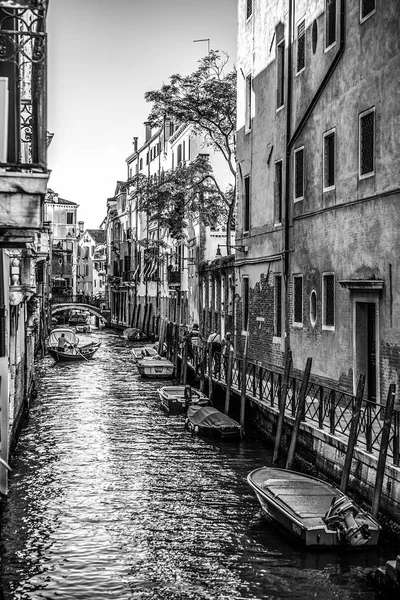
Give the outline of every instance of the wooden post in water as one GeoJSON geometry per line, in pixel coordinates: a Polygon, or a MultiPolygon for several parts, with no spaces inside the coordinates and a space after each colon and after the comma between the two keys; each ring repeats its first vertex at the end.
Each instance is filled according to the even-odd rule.
{"type": "Polygon", "coordinates": [[[395,398],[396,388],[396,384],[390,384],[387,399],[383,428],[382,427],[381,441],[376,478],[372,506],[372,515],[375,519],[378,515],[379,511],[384,475],[386,460],[388,446],[389,444],[391,423],[393,417],[395,398]]]}
{"type": "Polygon", "coordinates": [[[246,394],[246,385],[247,363],[247,358],[248,336],[248,331],[246,331],[244,350],[242,361],[242,367],[241,390],[241,396],[240,413],[240,417],[241,435],[244,436],[245,418],[246,394]]]}
{"type": "Polygon", "coordinates": [[[205,389],[205,370],[206,360],[207,351],[205,346],[202,346],[199,355],[200,364],[199,362],[200,370],[200,391],[204,393],[205,389]]]}
{"type": "Polygon", "coordinates": [[[234,349],[230,348],[228,356],[227,375],[226,383],[225,406],[224,411],[227,416],[229,413],[230,398],[231,390],[232,377],[233,357],[234,349]]]}
{"type": "Polygon", "coordinates": [[[286,401],[290,372],[292,365],[292,354],[291,350],[287,350],[285,360],[284,376],[280,399],[279,414],[277,426],[276,436],[273,457],[273,461],[272,463],[274,467],[278,460],[280,443],[282,435],[286,401]]]}
{"type": "Polygon", "coordinates": [[[180,325],[176,324],[173,327],[174,331],[173,340],[173,353],[174,373],[174,378],[178,378],[178,365],[179,343],[179,326],[180,325]]]}
{"type": "Polygon", "coordinates": [[[213,372],[212,373],[213,363],[213,357],[212,346],[210,343],[208,350],[208,378],[209,400],[212,405],[213,401],[213,376],[212,378],[213,372]]]}
{"type": "Polygon", "coordinates": [[[299,395],[298,403],[295,420],[288,455],[286,465],[286,469],[291,469],[293,462],[294,458],[294,454],[301,420],[303,416],[305,404],[307,388],[310,375],[312,362],[312,358],[308,356],[307,360],[299,395]]]}
{"type": "Polygon", "coordinates": [[[181,374],[181,384],[186,385],[187,378],[187,374],[188,352],[188,339],[185,339],[182,351],[182,355],[181,374]]]}
{"type": "Polygon", "coordinates": [[[352,417],[346,455],[341,479],[340,490],[344,493],[346,493],[351,469],[351,464],[354,452],[354,448],[357,440],[358,427],[361,413],[361,407],[365,381],[365,374],[360,374],[352,412],[352,417]]]}

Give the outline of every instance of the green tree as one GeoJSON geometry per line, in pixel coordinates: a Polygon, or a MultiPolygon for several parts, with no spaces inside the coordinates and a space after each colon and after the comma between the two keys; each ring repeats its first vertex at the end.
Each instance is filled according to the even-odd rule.
{"type": "Polygon", "coordinates": [[[207,224],[224,221],[227,231],[227,246],[230,247],[230,233],[234,218],[236,187],[236,164],[235,139],[236,117],[236,69],[226,72],[228,56],[212,50],[207,56],[200,60],[197,70],[188,76],[173,75],[168,84],[164,84],[159,90],[147,92],[144,98],[153,105],[147,122],[153,127],[163,127],[167,119],[181,125],[191,125],[194,133],[204,135],[206,146],[220,152],[226,161],[232,176],[232,184],[226,191],[220,188],[209,163],[202,156],[188,165],[165,174],[163,181],[150,184],[146,200],[154,202],[162,219],[169,214],[174,219],[174,225],[178,226],[178,217],[182,216],[182,225],[176,232],[179,236],[185,225],[183,214],[198,213],[203,221],[207,224]],[[168,197],[174,199],[168,209],[168,197]]]}

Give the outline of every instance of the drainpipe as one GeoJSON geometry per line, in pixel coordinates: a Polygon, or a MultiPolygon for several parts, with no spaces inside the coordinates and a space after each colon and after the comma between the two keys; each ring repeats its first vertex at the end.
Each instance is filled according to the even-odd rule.
{"type": "Polygon", "coordinates": [[[291,139],[290,135],[291,129],[292,101],[292,50],[293,22],[294,0],[289,0],[288,41],[287,94],[286,129],[286,143],[285,176],[285,216],[284,239],[284,250],[283,254],[284,268],[284,292],[285,296],[284,311],[285,311],[284,318],[285,327],[284,338],[284,343],[285,353],[289,348],[289,260],[290,238],[290,226],[289,222],[290,210],[290,159],[291,139]]]}
{"type": "Polygon", "coordinates": [[[295,0],[289,0],[289,32],[288,55],[288,80],[287,133],[287,142],[285,166],[285,220],[284,243],[284,250],[283,254],[284,262],[285,300],[285,349],[289,348],[288,334],[289,328],[289,313],[288,309],[289,303],[289,285],[288,281],[289,275],[290,229],[289,219],[290,211],[290,177],[291,151],[295,142],[303,130],[345,51],[345,0],[341,0],[340,11],[340,42],[338,50],[327,71],[323,79],[292,136],[290,136],[291,123],[292,75],[292,37],[293,17],[295,0]]]}

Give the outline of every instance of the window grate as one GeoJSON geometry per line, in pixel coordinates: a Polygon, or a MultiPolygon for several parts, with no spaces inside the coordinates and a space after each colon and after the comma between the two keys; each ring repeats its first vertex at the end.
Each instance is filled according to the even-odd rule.
{"type": "Polygon", "coordinates": [[[282,283],[282,279],[281,275],[275,276],[275,332],[277,337],[281,337],[282,333],[282,288],[281,290],[282,283]]]}
{"type": "Polygon", "coordinates": [[[298,26],[298,36],[297,59],[297,72],[300,72],[305,66],[305,21],[303,20],[298,26]]]}
{"type": "Polygon", "coordinates": [[[331,187],[335,185],[335,137],[334,132],[325,136],[324,141],[324,187],[326,188],[331,187]]]}
{"type": "Polygon", "coordinates": [[[365,18],[376,9],[376,1],[374,0],[362,0],[361,3],[361,18],[363,19],[365,18]]]}
{"type": "Polygon", "coordinates": [[[252,15],[253,5],[253,1],[251,0],[247,0],[247,11],[246,9],[247,20],[252,15]]]}
{"type": "Polygon", "coordinates": [[[244,206],[243,225],[243,230],[247,232],[250,230],[250,176],[248,176],[244,178],[245,190],[244,206]]]}
{"type": "Polygon", "coordinates": [[[360,117],[360,174],[363,175],[374,172],[374,112],[372,111],[360,117]]]}
{"type": "Polygon", "coordinates": [[[295,199],[302,198],[304,194],[304,149],[300,149],[295,152],[295,199]]]}
{"type": "Polygon", "coordinates": [[[282,161],[280,161],[275,163],[275,195],[276,213],[276,217],[277,223],[282,223],[282,195],[283,191],[282,186],[282,161]]]}
{"type": "Polygon", "coordinates": [[[303,323],[303,282],[302,277],[294,277],[294,323],[303,323]]]}
{"type": "Polygon", "coordinates": [[[249,281],[247,277],[243,278],[243,328],[246,332],[248,330],[249,316],[249,281]]]}
{"type": "Polygon", "coordinates": [[[324,275],[325,293],[325,326],[334,326],[334,275],[324,275]]]}

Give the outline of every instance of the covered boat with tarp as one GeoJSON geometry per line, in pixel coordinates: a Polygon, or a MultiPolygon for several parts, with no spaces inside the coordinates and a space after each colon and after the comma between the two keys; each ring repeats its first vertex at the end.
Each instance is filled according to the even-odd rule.
{"type": "Polygon", "coordinates": [[[101,345],[100,342],[93,342],[79,347],[79,339],[74,331],[67,327],[58,327],[51,331],[47,341],[47,348],[50,355],[58,362],[72,362],[83,361],[91,359],[101,345]],[[64,350],[59,349],[59,338],[63,336],[66,341],[64,350]]]}
{"type": "Polygon", "coordinates": [[[333,485],[311,476],[285,469],[270,467],[261,467],[252,471],[247,478],[249,484],[256,494],[264,514],[278,523],[304,543],[308,547],[329,547],[333,546],[352,547],[377,546],[381,527],[373,517],[358,506],[347,496],[333,485]]]}
{"type": "Polygon", "coordinates": [[[136,328],[127,328],[123,330],[123,337],[129,341],[138,341],[142,340],[146,338],[146,336],[140,329],[136,328]]]}
{"type": "Polygon", "coordinates": [[[187,412],[186,425],[194,434],[199,435],[220,437],[224,439],[229,438],[240,438],[241,430],[240,424],[215,408],[211,406],[206,406],[190,405],[187,412]]]}

